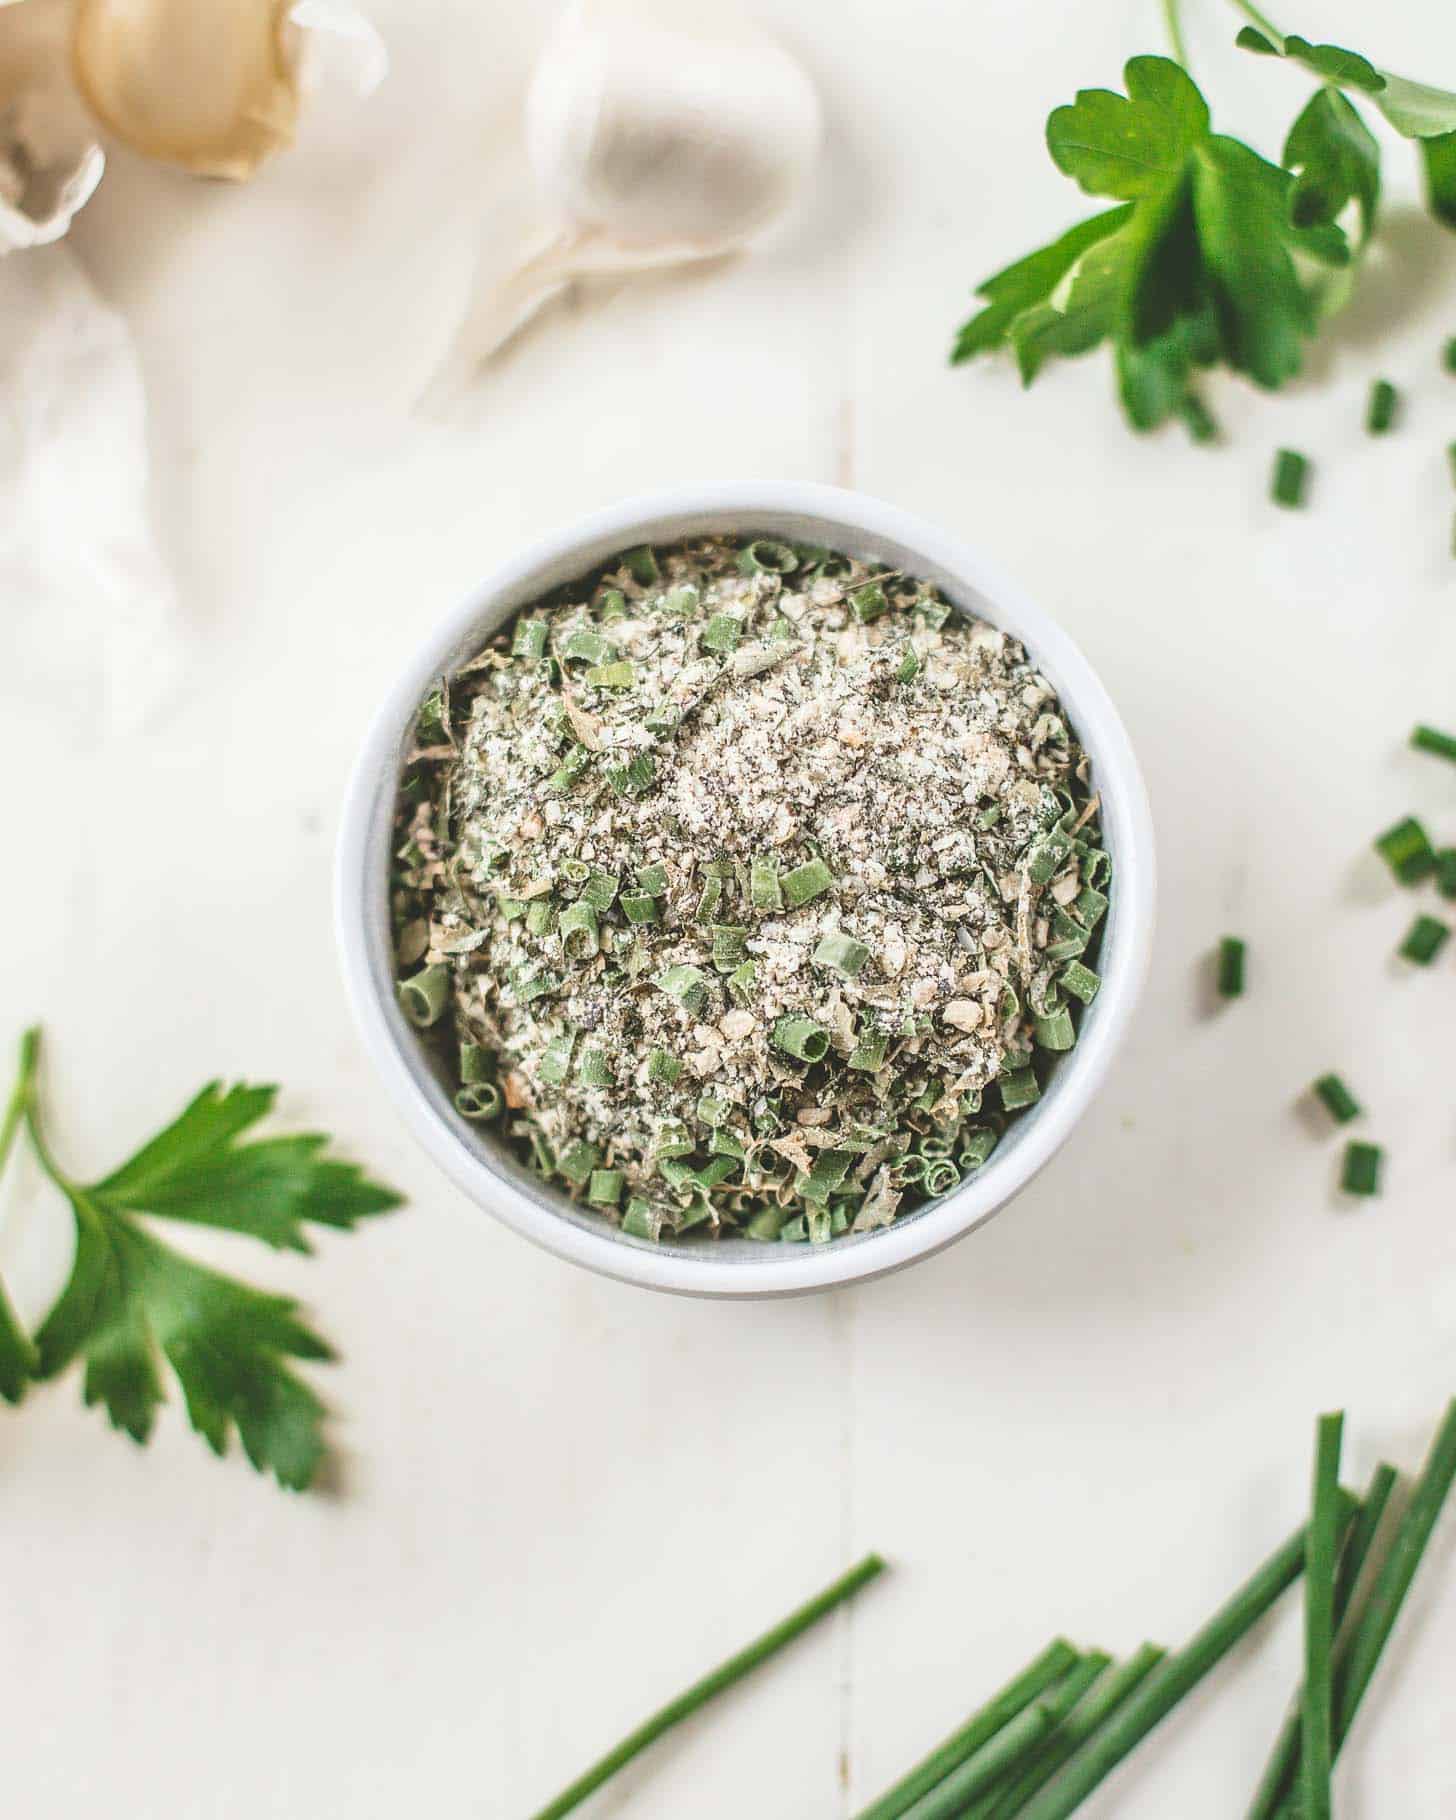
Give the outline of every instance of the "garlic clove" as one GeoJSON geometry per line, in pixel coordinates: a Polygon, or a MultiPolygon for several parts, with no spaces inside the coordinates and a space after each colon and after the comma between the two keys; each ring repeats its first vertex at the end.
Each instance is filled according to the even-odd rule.
{"type": "Polygon", "coordinates": [[[69,10],[62,0],[31,0],[0,12],[0,254],[50,244],[65,235],[72,219],[94,193],[106,163],[93,127],[70,83],[66,62],[69,10]]]}
{"type": "Polygon", "coordinates": [[[208,0],[77,0],[72,54],[77,83],[96,116],[117,137],[142,154],[198,175],[237,180],[249,178],[266,158],[293,141],[309,64],[325,41],[358,92],[366,92],[382,78],[386,59],[379,35],[352,8],[320,0],[208,0]]]}

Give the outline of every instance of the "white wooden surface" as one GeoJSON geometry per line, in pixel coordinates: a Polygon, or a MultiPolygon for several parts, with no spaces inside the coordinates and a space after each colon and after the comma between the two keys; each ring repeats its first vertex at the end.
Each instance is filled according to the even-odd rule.
{"type": "MultiPolygon", "coordinates": [[[[1372,834],[1409,810],[1456,835],[1456,777],[1401,747],[1414,718],[1456,723],[1456,578],[1447,549],[1456,394],[1435,353],[1456,326],[1456,244],[1392,207],[1387,261],[1298,390],[1279,400],[1219,389],[1229,445],[1213,454],[1123,431],[1101,359],[1051,375],[1026,397],[1006,371],[948,372],[943,353],[975,280],[1073,218],[1080,205],[1038,147],[1047,108],[1159,41],[1153,3],[1028,8],[1011,0],[781,0],[776,18],[822,79],[833,126],[820,194],[799,231],[747,262],[581,301],[533,334],[448,426],[409,411],[458,300],[474,201],[546,9],[469,0],[379,0],[396,64],[350,155],[297,152],[243,191],[201,188],[119,156],[75,244],[137,334],[152,399],[160,523],[196,635],[185,696],[143,735],[103,738],[78,704],[7,683],[0,734],[8,829],[0,974],[9,1020],[46,1019],[56,1140],[79,1167],[105,1166],[213,1073],[282,1079],[290,1118],[324,1124],[412,1197],[408,1212],[301,1262],[218,1242],[216,1253],[306,1297],[346,1358],[327,1378],[343,1465],[333,1493],[300,1501],[205,1453],[173,1407],[146,1453],[109,1434],[69,1380],[0,1418],[0,1671],[6,1811],[53,1820],[92,1814],[376,1820],[407,1813],[520,1820],[654,1703],[873,1545],[896,1567],[853,1611],[645,1760],[591,1811],[650,1820],[847,1816],[1058,1628],[1117,1650],[1182,1635],[1299,1520],[1313,1413],[1348,1402],[1356,1472],[1384,1453],[1411,1465],[1456,1377],[1452,961],[1407,978],[1387,959],[1413,911],[1367,853],[1372,834]],[[1122,705],[1145,762],[1162,840],[1163,912],[1147,1005],[1113,1085],[1055,1166],[989,1230],[932,1264],[857,1293],[768,1307],[695,1306],[592,1280],[524,1246],[463,1202],[409,1144],[355,1045],[334,966],[327,899],[333,822],[354,745],[401,649],[515,540],[630,491],[680,479],[758,476],[844,480],[942,518],[992,551],[1072,627],[1122,705]],[[1386,1198],[1354,1208],[1332,1194],[1339,1145],[1296,1113],[1300,1087],[1329,1065],[1345,1071],[1390,1153],[1386,1198]],[[1208,1018],[1198,970],[1226,928],[1251,941],[1248,999],[1208,1018]],[[1287,442],[1317,457],[1311,510],[1282,516],[1265,502],[1272,449],[1287,442]],[[1365,387],[1381,371],[1409,394],[1400,435],[1377,444],[1360,431],[1365,387]]],[[[1341,1776],[1348,1820],[1426,1820],[1456,1805],[1456,1528],[1447,1525],[1341,1776]]],[[[1086,1811],[1136,1820],[1224,1820],[1241,1809],[1294,1676],[1295,1602],[1086,1811]]],[[[1227,8],[1189,0],[1196,57],[1224,120],[1275,149],[1300,79],[1233,54],[1227,8]]],[[[1380,11],[1378,45],[1355,0],[1323,0],[1301,29],[1355,42],[1414,74],[1456,75],[1456,25],[1435,0],[1380,11]]],[[[1391,148],[1394,187],[1413,197],[1409,152],[1391,148]]]]}

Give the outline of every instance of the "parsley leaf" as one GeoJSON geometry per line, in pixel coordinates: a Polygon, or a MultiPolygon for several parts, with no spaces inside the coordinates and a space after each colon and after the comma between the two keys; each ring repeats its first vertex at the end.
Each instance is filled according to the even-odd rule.
{"type": "Polygon", "coordinates": [[[69,1280],[31,1342],[25,1338],[0,1293],[0,1392],[17,1401],[27,1377],[53,1378],[77,1359],[84,1364],[83,1399],[104,1405],[113,1425],[145,1443],[165,1394],[163,1362],[176,1374],[193,1428],[221,1455],[235,1427],[249,1461],[287,1488],[304,1489],[312,1480],[322,1457],[324,1405],[287,1362],[329,1360],[330,1348],[299,1319],[293,1301],[251,1288],[192,1261],[164,1244],[137,1217],[147,1215],[232,1230],[276,1247],[307,1252],[306,1223],[345,1229],[399,1205],[400,1197],[325,1153],[328,1140],[315,1134],[238,1143],[273,1106],[276,1088],[208,1085],[175,1120],[116,1170],[93,1186],[76,1183],[55,1162],[39,1126],[35,1097],[36,1037],[31,1032],[22,1048],[21,1074],[0,1139],[0,1161],[22,1125],[42,1166],[69,1202],[76,1228],[76,1251],[69,1280]]]}
{"type": "Polygon", "coordinates": [[[1374,227],[1380,192],[1379,146],[1356,110],[1339,90],[1327,86],[1318,90],[1294,123],[1286,139],[1281,162],[1297,176],[1290,198],[1290,218],[1301,228],[1335,223],[1352,200],[1359,206],[1363,241],[1368,241],[1374,227]]]}
{"type": "Polygon", "coordinates": [[[1426,139],[1456,133],[1456,93],[1399,76],[1378,68],[1361,54],[1330,44],[1315,45],[1297,35],[1279,35],[1245,26],[1236,37],[1236,44],[1257,54],[1283,58],[1301,64],[1329,84],[1342,88],[1353,87],[1368,95],[1398,133],[1407,138],[1426,139]]]}
{"type": "Polygon", "coordinates": [[[1166,58],[1142,56],[1125,66],[1126,94],[1090,88],[1050,115],[1045,138],[1053,159],[1085,192],[1123,204],[1074,228],[1050,246],[999,273],[979,288],[989,305],[962,328],[951,357],[957,362],[1002,346],[1015,355],[1024,383],[1031,383],[1049,358],[1075,356],[1111,341],[1123,407],[1134,426],[1144,430],[1179,415],[1203,433],[1209,421],[1192,387],[1198,370],[1222,362],[1266,387],[1277,387],[1296,374],[1328,303],[1332,275],[1350,264],[1352,246],[1334,217],[1353,194],[1368,222],[1378,201],[1378,168],[1364,156],[1363,127],[1346,102],[1312,116],[1297,133],[1298,179],[1236,140],[1213,132],[1208,103],[1182,66],[1166,58]]]}

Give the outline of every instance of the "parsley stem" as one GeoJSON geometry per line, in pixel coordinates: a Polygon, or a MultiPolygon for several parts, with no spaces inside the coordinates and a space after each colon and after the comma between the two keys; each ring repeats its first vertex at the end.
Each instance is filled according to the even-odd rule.
{"type": "Polygon", "coordinates": [[[17,1077],[0,1125],[0,1173],[3,1171],[16,1136],[29,1111],[32,1101],[40,1041],[40,1030],[37,1026],[26,1030],[21,1039],[17,1077]]]}
{"type": "Polygon", "coordinates": [[[1189,60],[1180,15],[1180,0],[1162,0],[1163,11],[1167,33],[1176,60],[1186,71],[1189,67],[1189,60]]]}
{"type": "Polygon", "coordinates": [[[534,1816],[532,1820],[557,1820],[571,1811],[661,1735],[764,1662],[879,1575],[886,1565],[879,1555],[872,1554],[815,1597],[661,1708],[534,1816]]]}
{"type": "Polygon", "coordinates": [[[1267,38],[1282,50],[1285,41],[1284,34],[1248,0],[1229,0],[1235,9],[1241,13],[1267,38]]]}

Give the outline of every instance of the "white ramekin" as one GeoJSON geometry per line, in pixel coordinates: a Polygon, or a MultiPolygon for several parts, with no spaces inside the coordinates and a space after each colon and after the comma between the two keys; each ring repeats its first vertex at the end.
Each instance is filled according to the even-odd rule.
{"type": "Polygon", "coordinates": [[[670,1292],[719,1297],[792,1295],[877,1276],[929,1256],[987,1221],[1029,1182],[1061,1146],[1105,1079],[1140,994],[1151,947],[1155,892],[1154,840],[1145,788],[1127,734],[1102,684],[1066,633],[979,554],[939,529],[879,500],[825,486],[765,482],[682,489],[628,501],[550,534],[496,569],[412,651],[401,651],[397,681],[368,732],[344,805],[336,875],[337,926],[345,979],[364,1042],[412,1130],[436,1162],[473,1201],[526,1237],[574,1263],[615,1278],[670,1292]],[[939,585],[949,600],[1018,637],[1053,685],[1092,763],[1113,870],[1111,901],[1099,963],[1103,986],[1082,1021],[1078,1044],[1057,1066],[1040,1102],[1014,1121],[987,1165],[949,1193],[887,1228],[814,1247],[732,1239],[655,1244],[622,1236],[518,1163],[505,1146],[460,1118],[396,1002],[387,888],[396,777],[419,703],[437,678],[470,657],[514,611],[627,547],[712,532],[762,533],[880,559],[939,585]]]}

